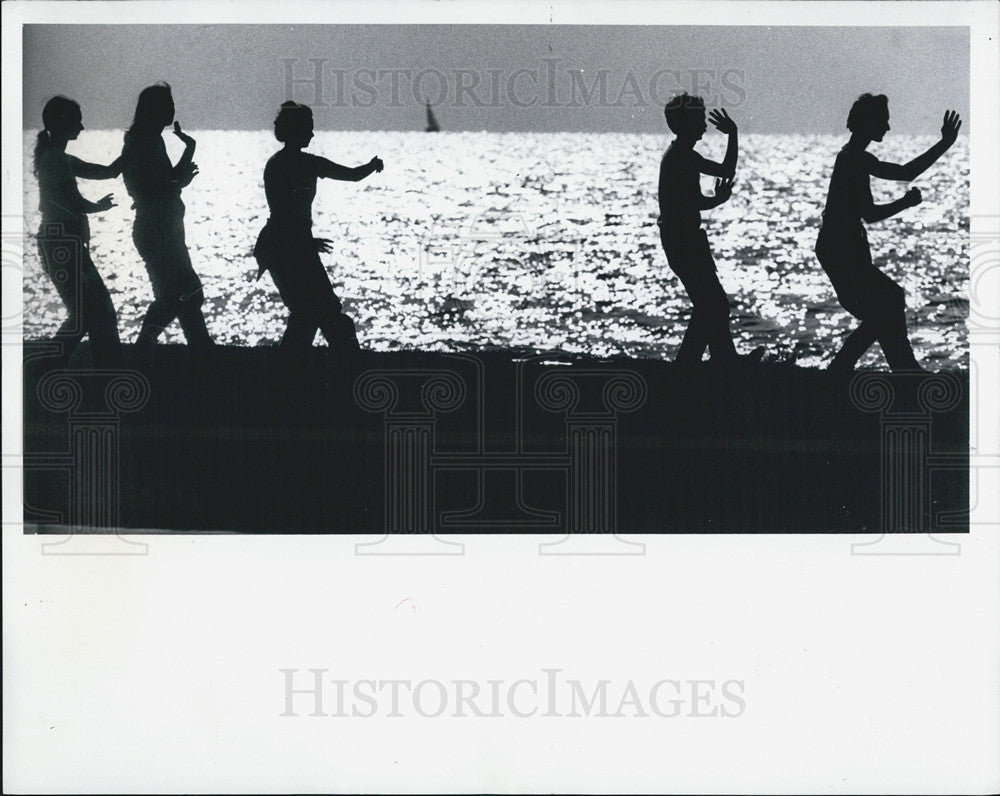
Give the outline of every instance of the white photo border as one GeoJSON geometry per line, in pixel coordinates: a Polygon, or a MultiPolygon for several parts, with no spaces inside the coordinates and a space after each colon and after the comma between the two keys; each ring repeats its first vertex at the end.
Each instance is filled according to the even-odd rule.
{"type": "MultiPolygon", "coordinates": [[[[534,536],[464,536],[463,556],[356,556],[368,536],[143,536],[147,556],[42,556],[40,537],[23,535],[20,495],[21,348],[4,343],[3,357],[4,790],[10,792],[773,792],[995,792],[1000,789],[1000,533],[1000,470],[982,470],[970,533],[957,536],[961,555],[917,555],[926,537],[904,541],[894,555],[852,555],[852,543],[874,541],[865,535],[644,535],[645,556],[543,556],[534,536]],[[403,679],[447,684],[462,680],[528,683],[496,718],[378,714],[367,720],[285,714],[289,669],[307,689],[309,669],[321,669],[331,696],[337,682],[403,679]],[[742,684],[743,711],[730,719],[518,716],[518,698],[544,686],[551,670],[591,691],[607,679],[616,703],[631,681],[645,701],[653,682],[742,684]]],[[[415,2],[13,2],[3,4],[3,229],[22,213],[21,124],[21,25],[35,23],[127,24],[145,22],[298,24],[407,23],[653,24],[969,26],[971,33],[971,216],[987,224],[1000,218],[1000,69],[998,16],[993,2],[683,2],[415,2]]],[[[999,456],[1000,351],[993,330],[983,346],[972,340],[974,454],[999,456]]],[[[4,318],[19,313],[20,276],[3,270],[4,318]]],[[[1000,318],[1000,293],[986,314],[1000,318]]]]}

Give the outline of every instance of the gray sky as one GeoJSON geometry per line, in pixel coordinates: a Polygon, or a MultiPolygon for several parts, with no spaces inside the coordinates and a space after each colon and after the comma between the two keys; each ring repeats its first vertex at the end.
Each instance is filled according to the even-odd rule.
{"type": "Polygon", "coordinates": [[[674,91],[699,89],[711,104],[723,104],[747,132],[842,132],[851,101],[864,91],[888,94],[894,131],[936,134],[946,107],[969,117],[969,36],[967,28],[725,27],[452,25],[206,25],[115,26],[29,25],[24,28],[24,127],[38,128],[43,104],[53,94],[65,94],[81,102],[88,128],[122,129],[129,124],[139,90],[162,79],[173,85],[178,119],[192,129],[269,129],[278,105],[288,97],[288,78],[312,78],[319,67],[320,82],[292,84],[292,98],[314,106],[316,126],[321,129],[421,130],[426,120],[420,96],[431,99],[443,130],[663,132],[662,103],[674,91]]]}

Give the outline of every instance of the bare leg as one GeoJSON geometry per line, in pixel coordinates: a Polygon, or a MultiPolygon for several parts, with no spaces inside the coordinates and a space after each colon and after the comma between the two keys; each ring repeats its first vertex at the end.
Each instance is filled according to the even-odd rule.
{"type": "Polygon", "coordinates": [[[880,303],[882,310],[878,330],[878,338],[889,365],[893,371],[910,370],[923,370],[916,358],[908,338],[905,301],[905,294],[902,288],[887,276],[880,272],[880,303]]]}
{"type": "Polygon", "coordinates": [[[214,346],[208,331],[202,310],[202,300],[200,289],[196,297],[190,297],[186,300],[182,299],[178,319],[188,344],[195,352],[202,354],[211,350],[214,346]]]}
{"type": "Polygon", "coordinates": [[[854,294],[841,297],[841,303],[862,320],[860,326],[849,335],[828,368],[832,373],[845,374],[852,372],[858,361],[877,339],[880,343],[889,365],[893,371],[908,370],[922,370],[915,357],[907,335],[904,292],[900,286],[882,272],[876,270],[855,288],[854,294]]]}
{"type": "Polygon", "coordinates": [[[110,295],[93,265],[84,275],[84,286],[82,316],[84,329],[89,333],[92,356],[96,367],[103,369],[121,369],[124,365],[124,358],[117,326],[117,316],[110,295]]]}
{"type": "Polygon", "coordinates": [[[676,359],[679,365],[692,366],[700,363],[705,347],[709,347],[712,359],[724,362],[736,359],[736,350],[731,335],[729,318],[730,304],[714,270],[700,273],[685,273],[681,278],[693,305],[692,316],[676,359]]]}
{"type": "Polygon", "coordinates": [[[830,372],[841,374],[848,374],[853,371],[858,361],[877,339],[877,335],[874,324],[868,321],[863,321],[857,328],[848,335],[841,348],[835,356],[828,368],[830,372]]]}
{"type": "Polygon", "coordinates": [[[699,230],[676,241],[668,240],[665,235],[660,237],[671,268],[680,279],[693,304],[691,317],[675,362],[684,367],[693,367],[701,361],[705,348],[709,348],[713,360],[719,362],[735,361],[737,356],[730,329],[730,303],[719,281],[705,230],[699,230]]]}

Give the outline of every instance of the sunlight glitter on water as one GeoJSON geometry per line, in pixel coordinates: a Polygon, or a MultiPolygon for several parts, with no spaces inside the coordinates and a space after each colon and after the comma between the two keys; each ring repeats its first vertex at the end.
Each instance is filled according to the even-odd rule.
{"type": "MultiPolygon", "coordinates": [[[[346,310],[355,318],[363,346],[376,350],[468,350],[504,348],[673,359],[689,316],[688,299],[666,264],[657,233],[656,179],[667,136],[601,134],[318,132],[308,150],[349,166],[378,155],[386,162],[385,171],[360,183],[321,182],[314,208],[315,235],[334,241],[324,261],[346,310]]],[[[772,353],[807,366],[825,363],[855,322],[839,305],[812,251],[834,156],[846,140],[840,136],[743,135],[734,199],[703,216],[722,282],[731,299],[734,335],[741,350],[763,344],[772,353]]],[[[268,275],[256,283],[256,264],[249,254],[267,215],[262,179],[264,163],[278,147],[270,132],[197,131],[199,175],[185,192],[187,238],[194,265],[205,285],[207,325],[217,342],[235,345],[273,345],[281,337],[287,314],[268,275]]],[[[920,361],[932,369],[967,369],[969,186],[967,138],[963,138],[918,181],[925,203],[868,230],[875,262],[906,289],[912,339],[920,361]]],[[[91,218],[93,257],[114,299],[124,340],[133,341],[152,295],[144,269],[132,243],[130,201],[120,181],[101,183],[80,180],[81,193],[94,199],[112,190],[119,206],[91,218]]],[[[41,269],[33,240],[25,248],[25,338],[52,335],[66,312],[41,269]]],[[[118,155],[122,133],[86,130],[68,151],[89,161],[108,162],[118,155]]],[[[883,159],[907,160],[934,142],[932,138],[895,136],[872,150],[883,159]]],[[[37,229],[37,185],[29,170],[33,133],[25,133],[25,229],[37,229]]],[[[876,202],[895,198],[906,186],[873,180],[876,202]]],[[[704,155],[721,159],[725,139],[715,134],[698,145],[704,155]]],[[[876,345],[861,364],[884,369],[884,359],[876,345]]],[[[176,323],[160,338],[165,342],[184,341],[176,323]]],[[[167,134],[167,149],[176,160],[180,143],[167,134]]]]}

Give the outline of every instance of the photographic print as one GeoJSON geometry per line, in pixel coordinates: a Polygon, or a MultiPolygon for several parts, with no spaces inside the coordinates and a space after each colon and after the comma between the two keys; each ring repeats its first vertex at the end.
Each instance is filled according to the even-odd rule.
{"type": "Polygon", "coordinates": [[[3,4],[3,421],[4,791],[14,793],[734,793],[991,793],[999,786],[1000,474],[1000,297],[999,20],[992,2],[423,2],[14,2],[3,4]]]}

